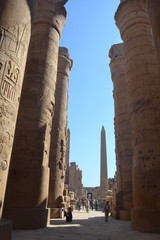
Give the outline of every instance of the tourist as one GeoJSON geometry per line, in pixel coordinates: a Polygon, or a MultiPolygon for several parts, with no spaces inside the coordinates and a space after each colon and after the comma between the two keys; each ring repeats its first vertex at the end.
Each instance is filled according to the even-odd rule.
{"type": "Polygon", "coordinates": [[[87,197],[86,199],[85,205],[86,209],[87,214],[89,211],[89,201],[87,197]]]}
{"type": "Polygon", "coordinates": [[[94,200],[90,199],[90,209],[94,210],[93,209],[93,201],[94,200]]]}
{"type": "Polygon", "coordinates": [[[108,218],[110,210],[109,202],[107,200],[104,206],[105,217],[105,221],[108,222],[108,218]]]}
{"type": "Polygon", "coordinates": [[[64,215],[66,218],[66,222],[72,222],[72,214],[71,207],[69,207],[67,212],[65,211],[64,210],[64,215]]]}
{"type": "Polygon", "coordinates": [[[98,199],[95,199],[95,210],[98,211],[98,206],[99,202],[98,199]]]}

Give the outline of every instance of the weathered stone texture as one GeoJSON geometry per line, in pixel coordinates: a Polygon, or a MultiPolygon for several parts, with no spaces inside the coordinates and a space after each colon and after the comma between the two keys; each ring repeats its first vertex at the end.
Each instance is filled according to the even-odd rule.
{"type": "Polygon", "coordinates": [[[12,161],[7,190],[5,209],[5,216],[9,218],[13,219],[13,227],[27,229],[32,228],[37,228],[46,226],[48,219],[48,211],[46,207],[48,195],[49,175],[49,170],[48,165],[49,161],[50,139],[50,135],[52,123],[52,119],[54,112],[55,99],[54,95],[57,75],[57,67],[59,43],[60,36],[65,22],[66,15],[66,11],[63,5],[67,1],[59,1],[60,3],[56,4],[56,1],[39,0],[38,8],[33,28],[28,57],[22,94],[16,132],[14,146],[12,156],[12,161]]]}
{"type": "Polygon", "coordinates": [[[0,66],[0,218],[1,220],[3,206],[4,202],[4,198],[8,173],[10,162],[10,158],[13,142],[18,109],[24,73],[29,42],[31,29],[31,23],[30,10],[28,5],[26,1],[22,0],[16,0],[14,1],[10,0],[6,1],[0,0],[0,66]]]}
{"type": "Polygon", "coordinates": [[[127,87],[126,83],[125,60],[124,52],[123,48],[123,44],[117,44],[112,46],[109,53],[109,57],[111,58],[110,66],[113,83],[114,87],[113,94],[114,98],[115,114],[115,122],[116,154],[117,176],[117,198],[116,204],[117,214],[119,219],[128,220],[130,219],[130,212],[132,205],[132,163],[132,155],[131,138],[130,117],[130,113],[128,99],[127,87]]]}
{"type": "Polygon", "coordinates": [[[64,185],[65,179],[66,159],[66,155],[67,133],[67,118],[68,96],[68,89],[69,75],[72,65],[72,61],[69,57],[68,51],[65,47],[60,47],[59,50],[58,64],[57,81],[55,96],[55,113],[53,119],[52,130],[51,135],[50,158],[49,157],[50,177],[49,191],[48,208],[61,208],[62,204],[64,185]]]}
{"type": "Polygon", "coordinates": [[[150,19],[150,21],[152,29],[154,40],[157,52],[159,64],[160,66],[160,1],[158,0],[148,0],[148,7],[150,19]]]}
{"type": "Polygon", "coordinates": [[[132,144],[133,150],[133,202],[134,206],[131,215],[132,226],[137,230],[147,232],[160,232],[160,180],[159,176],[160,168],[160,123],[159,119],[160,111],[160,77],[156,51],[149,19],[147,4],[147,0],[128,0],[120,4],[115,16],[116,21],[121,33],[122,38],[124,42],[124,47],[126,63],[126,70],[128,94],[128,98],[130,103],[131,117],[132,144]]]}
{"type": "Polygon", "coordinates": [[[100,174],[100,194],[101,198],[105,198],[106,196],[106,195],[108,188],[107,182],[108,178],[107,173],[107,160],[106,143],[106,136],[104,126],[102,126],[101,133],[101,154],[100,169],[101,169],[100,174]]]}
{"type": "Polygon", "coordinates": [[[83,197],[83,192],[82,175],[82,170],[80,170],[76,164],[76,162],[71,162],[69,168],[69,191],[73,191],[75,192],[75,196],[76,198],[80,198],[83,197]]]}

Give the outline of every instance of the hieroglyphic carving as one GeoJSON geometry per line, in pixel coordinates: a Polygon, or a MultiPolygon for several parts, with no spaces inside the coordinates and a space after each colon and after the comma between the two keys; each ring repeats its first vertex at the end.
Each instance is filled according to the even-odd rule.
{"type": "Polygon", "coordinates": [[[8,170],[9,166],[11,149],[12,149],[14,133],[16,117],[17,115],[18,101],[20,94],[21,87],[23,74],[19,74],[24,71],[24,67],[23,60],[24,56],[26,56],[26,41],[25,37],[26,25],[19,25],[16,23],[12,24],[14,25],[7,28],[0,25],[0,184],[4,185],[0,192],[0,219],[2,213],[1,208],[3,204],[4,192],[8,170]]]}
{"type": "Polygon", "coordinates": [[[19,75],[20,71],[18,66],[13,62],[11,60],[7,60],[5,64],[4,72],[0,86],[0,95],[7,100],[12,103],[16,102],[15,101],[16,93],[16,86],[19,79],[19,75]]]}
{"type": "Polygon", "coordinates": [[[10,55],[18,62],[19,62],[23,61],[24,51],[25,46],[23,42],[23,38],[25,34],[26,26],[27,25],[19,25],[16,23],[15,22],[13,26],[8,28],[8,29],[2,26],[0,26],[0,50],[5,52],[6,55],[10,56],[10,55]]]}

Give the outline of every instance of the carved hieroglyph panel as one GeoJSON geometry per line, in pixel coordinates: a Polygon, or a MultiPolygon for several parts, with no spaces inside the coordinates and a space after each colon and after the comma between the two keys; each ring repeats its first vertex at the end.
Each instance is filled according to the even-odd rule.
{"type": "Polygon", "coordinates": [[[5,192],[6,184],[10,159],[11,150],[12,148],[14,134],[20,95],[22,83],[22,79],[24,70],[22,66],[24,56],[27,57],[25,53],[27,48],[25,45],[24,40],[26,29],[26,25],[19,25],[14,22],[12,27],[6,28],[0,25],[0,218],[1,216],[2,208],[3,204],[3,200],[5,192]]]}

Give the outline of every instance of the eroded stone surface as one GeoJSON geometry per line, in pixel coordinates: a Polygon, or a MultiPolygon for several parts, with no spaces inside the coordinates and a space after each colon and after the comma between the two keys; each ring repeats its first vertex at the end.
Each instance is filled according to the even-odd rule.
{"type": "Polygon", "coordinates": [[[54,96],[57,74],[57,69],[59,42],[60,37],[65,21],[66,15],[66,11],[63,4],[55,4],[55,1],[50,1],[40,0],[33,28],[29,51],[21,100],[13,151],[12,156],[12,161],[7,190],[5,209],[5,215],[13,220],[13,228],[35,228],[47,226],[47,215],[48,211],[46,207],[48,195],[49,173],[48,163],[49,161],[50,139],[50,135],[52,123],[52,118],[54,114],[55,99],[54,96]]]}
{"type": "Polygon", "coordinates": [[[48,208],[61,208],[62,206],[65,177],[66,161],[66,155],[67,133],[67,119],[68,97],[68,89],[69,75],[72,65],[72,61],[69,57],[68,51],[65,47],[60,47],[59,50],[58,65],[57,80],[55,96],[55,113],[53,119],[52,129],[51,136],[50,157],[49,161],[50,173],[49,196],[48,203],[48,208]]]}
{"type": "Polygon", "coordinates": [[[30,37],[31,25],[30,10],[25,0],[19,1],[20,0],[10,1],[12,0],[6,1],[0,0],[0,7],[1,5],[0,14],[0,218],[1,220],[3,206],[4,202],[4,198],[8,173],[10,162],[10,158],[13,142],[18,109],[25,67],[28,47],[30,37]]]}
{"type": "Polygon", "coordinates": [[[130,212],[132,205],[132,154],[131,139],[130,116],[130,110],[128,100],[128,94],[126,81],[125,60],[123,44],[117,44],[112,46],[110,50],[109,55],[111,59],[110,65],[111,73],[112,78],[114,87],[113,94],[114,98],[115,116],[115,131],[116,147],[115,145],[116,151],[116,163],[117,167],[116,176],[117,185],[116,196],[116,210],[118,219],[129,220],[130,218],[130,212]]]}
{"type": "Polygon", "coordinates": [[[127,84],[128,92],[128,98],[130,103],[131,117],[132,144],[133,150],[133,201],[134,207],[131,216],[132,226],[139,231],[152,232],[160,232],[160,224],[159,220],[160,216],[160,206],[159,202],[160,196],[160,180],[159,176],[160,168],[160,123],[158,118],[160,111],[160,77],[156,51],[149,19],[147,0],[128,0],[121,4],[120,4],[115,16],[116,21],[121,33],[122,38],[124,42],[124,47],[126,63],[127,84]]]}

